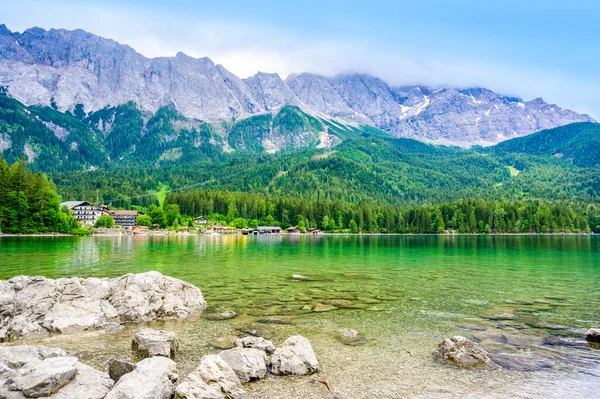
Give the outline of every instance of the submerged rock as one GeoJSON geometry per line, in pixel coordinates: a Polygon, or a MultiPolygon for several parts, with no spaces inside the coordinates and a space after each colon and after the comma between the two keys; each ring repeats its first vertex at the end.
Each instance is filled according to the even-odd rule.
{"type": "Polygon", "coordinates": [[[109,375],[112,380],[116,383],[122,376],[131,372],[137,368],[135,364],[129,362],[116,359],[110,359],[108,363],[109,369],[109,375]]]}
{"type": "Polygon", "coordinates": [[[587,341],[596,343],[600,343],[600,328],[596,329],[589,329],[586,334],[585,337],[587,341]]]}
{"type": "Polygon", "coordinates": [[[50,397],[54,399],[101,399],[105,397],[113,386],[113,382],[106,373],[101,372],[81,363],[74,357],[68,357],[63,350],[36,346],[15,346],[11,347],[0,347],[0,398],[17,399],[44,397],[50,397]]]}
{"type": "Polygon", "coordinates": [[[206,355],[201,360],[199,367],[185,378],[182,383],[177,386],[175,396],[176,399],[249,399],[251,398],[243,388],[239,379],[234,371],[220,355],[206,355]]]}
{"type": "Polygon", "coordinates": [[[157,356],[162,356],[172,358],[174,358],[178,350],[179,346],[175,333],[166,331],[160,331],[147,328],[139,331],[134,336],[132,340],[132,351],[135,358],[142,359],[157,356]]]}
{"type": "Polygon", "coordinates": [[[171,399],[175,391],[173,382],[177,381],[176,364],[169,358],[159,356],[157,357],[147,358],[136,364],[135,370],[122,376],[105,398],[106,399],[171,399]]]}
{"type": "Polygon", "coordinates": [[[436,356],[440,357],[443,362],[447,364],[465,368],[483,366],[487,364],[490,360],[487,351],[478,344],[473,342],[466,338],[461,336],[456,336],[451,338],[445,338],[439,345],[435,353],[436,356]]]}
{"type": "Polygon", "coordinates": [[[116,279],[80,278],[64,278],[55,280],[42,277],[33,277],[21,276],[6,280],[0,281],[0,340],[42,337],[54,333],[71,333],[89,330],[113,329],[122,323],[139,322],[186,317],[195,313],[200,313],[207,307],[199,289],[186,282],[165,276],[157,272],[149,272],[140,274],[129,274],[116,279]]]}
{"type": "Polygon", "coordinates": [[[239,337],[234,335],[226,335],[228,336],[220,337],[210,341],[209,344],[213,347],[217,349],[230,349],[236,346],[235,341],[240,338],[239,337]]]}
{"type": "Polygon", "coordinates": [[[319,364],[313,351],[310,341],[302,336],[292,336],[285,341],[280,348],[276,349],[271,358],[271,370],[274,375],[305,375],[314,373],[319,370],[319,364]]]}
{"type": "Polygon", "coordinates": [[[237,312],[230,310],[225,311],[216,313],[212,313],[205,316],[206,319],[211,320],[225,320],[232,319],[238,316],[237,312]]]}
{"type": "Polygon", "coordinates": [[[232,368],[242,384],[265,377],[267,372],[267,357],[264,351],[258,349],[237,347],[222,352],[218,355],[232,368]]]}
{"type": "Polygon", "coordinates": [[[358,331],[348,328],[345,328],[336,330],[338,340],[346,345],[353,346],[362,345],[364,342],[358,331]]]}

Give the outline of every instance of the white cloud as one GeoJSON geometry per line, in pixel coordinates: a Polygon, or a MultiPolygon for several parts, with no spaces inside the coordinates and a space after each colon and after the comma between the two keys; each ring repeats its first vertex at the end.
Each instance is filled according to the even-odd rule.
{"type": "Polygon", "coordinates": [[[539,97],[562,106],[600,117],[600,100],[597,95],[600,90],[600,80],[591,81],[549,69],[533,69],[529,66],[478,60],[472,56],[431,53],[427,48],[417,51],[406,48],[399,44],[386,48],[354,38],[340,40],[310,35],[295,36],[293,32],[283,32],[241,21],[207,18],[199,19],[192,16],[160,13],[149,8],[144,10],[79,2],[74,4],[55,2],[50,8],[46,3],[33,0],[6,0],[0,6],[0,14],[10,29],[21,31],[32,26],[73,29],[80,28],[129,45],[147,57],[172,56],[181,51],[195,57],[208,56],[242,78],[250,76],[259,71],[279,73],[283,77],[296,72],[308,72],[330,75],[346,72],[364,72],[380,77],[392,84],[423,84],[433,86],[449,85],[459,87],[480,86],[528,100],[539,97]]]}

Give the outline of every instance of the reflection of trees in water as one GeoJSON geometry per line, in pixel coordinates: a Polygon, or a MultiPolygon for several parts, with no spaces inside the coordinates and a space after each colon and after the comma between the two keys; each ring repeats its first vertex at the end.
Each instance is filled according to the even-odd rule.
{"type": "Polygon", "coordinates": [[[95,239],[91,238],[87,238],[79,240],[71,255],[71,261],[69,267],[71,270],[88,269],[91,267],[100,265],[100,253],[95,239]]]}

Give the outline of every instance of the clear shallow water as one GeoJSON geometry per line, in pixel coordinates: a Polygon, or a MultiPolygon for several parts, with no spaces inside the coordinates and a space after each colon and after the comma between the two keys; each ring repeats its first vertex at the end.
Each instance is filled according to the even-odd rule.
{"type": "MultiPolygon", "coordinates": [[[[320,373],[348,398],[443,397],[565,397],[587,397],[600,391],[600,351],[589,348],[582,335],[588,328],[600,326],[600,238],[587,236],[281,236],[271,237],[227,236],[176,236],[170,237],[104,237],[86,238],[58,237],[0,238],[0,279],[22,274],[52,277],[77,276],[116,277],[128,272],[158,271],[199,285],[209,305],[209,312],[232,309],[241,315],[230,321],[213,321],[202,318],[154,325],[177,331],[183,344],[178,363],[182,376],[195,367],[202,354],[218,352],[207,343],[213,339],[256,327],[279,343],[290,335],[301,334],[310,338],[324,370],[320,373]],[[459,333],[482,342],[499,366],[471,372],[438,365],[430,356],[441,338],[459,333]],[[364,334],[365,346],[346,347],[335,339],[336,328],[352,327],[364,334]],[[325,312],[310,311],[317,303],[333,310],[325,312]],[[302,282],[290,278],[295,273],[312,279],[302,282]]],[[[44,340],[44,344],[60,346],[74,351],[94,365],[102,366],[107,357],[127,354],[131,327],[115,335],[91,334],[76,337],[56,337],[44,340]]],[[[302,379],[273,379],[248,386],[256,397],[286,397],[327,398],[327,391],[302,379]]]]}

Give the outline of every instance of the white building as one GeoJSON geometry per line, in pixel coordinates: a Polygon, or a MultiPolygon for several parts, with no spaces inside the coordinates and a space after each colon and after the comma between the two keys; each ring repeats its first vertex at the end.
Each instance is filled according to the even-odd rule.
{"type": "Polygon", "coordinates": [[[85,201],[68,201],[60,204],[61,208],[65,206],[69,209],[77,221],[86,226],[93,226],[100,216],[105,213],[102,209],[92,203],[85,201]]]}

